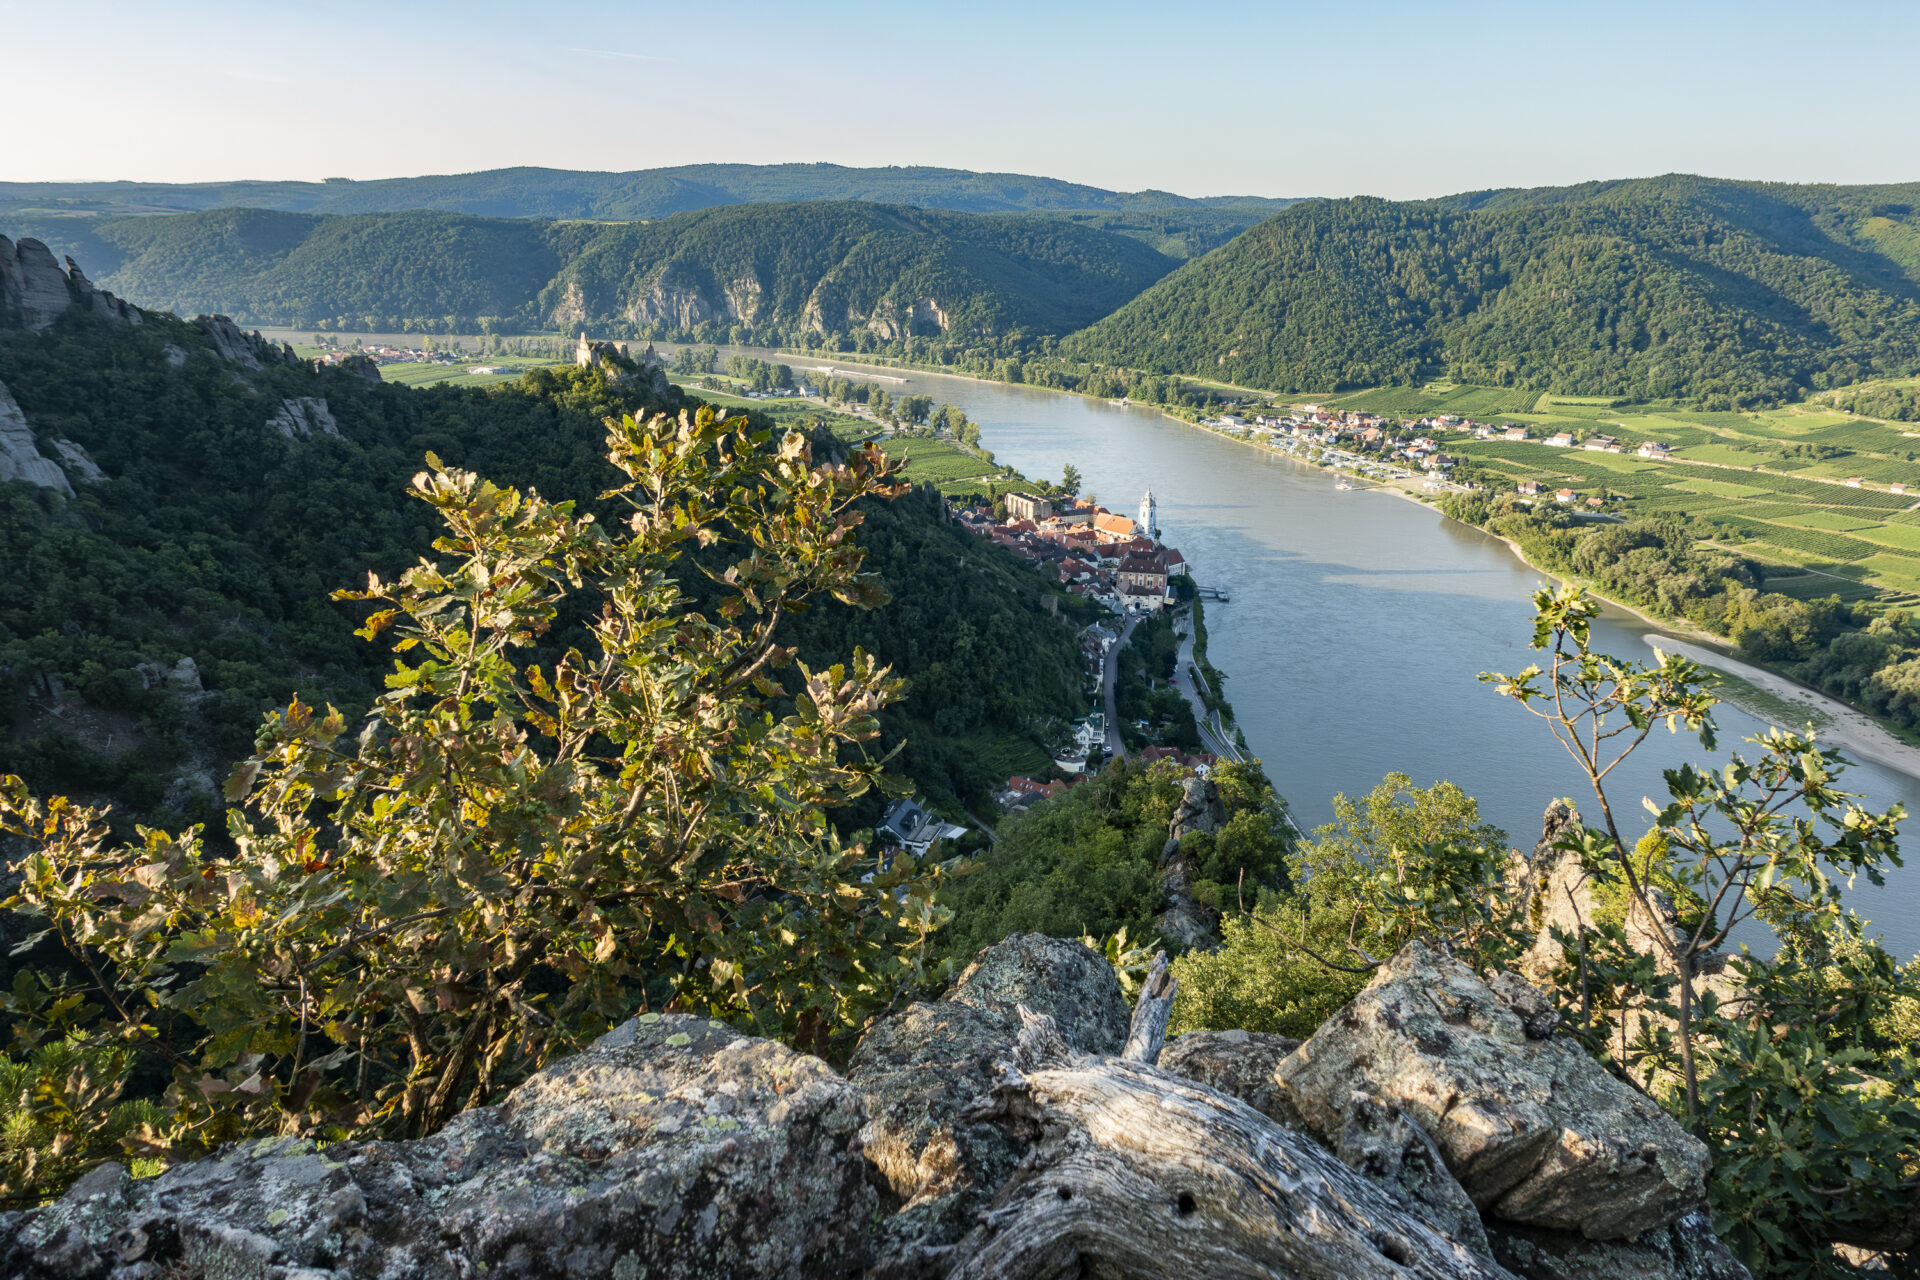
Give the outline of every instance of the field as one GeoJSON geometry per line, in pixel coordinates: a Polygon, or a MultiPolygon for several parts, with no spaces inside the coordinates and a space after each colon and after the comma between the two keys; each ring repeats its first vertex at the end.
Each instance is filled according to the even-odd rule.
{"type": "Polygon", "coordinates": [[[849,445],[877,438],[888,457],[907,459],[904,475],[911,481],[932,483],[939,491],[951,497],[986,494],[988,478],[993,476],[1002,491],[1021,483],[1019,476],[997,477],[1000,468],[969,453],[948,437],[882,435],[882,429],[870,420],[823,407],[817,401],[790,399],[750,400],[683,380],[682,387],[692,395],[727,408],[751,408],[785,425],[821,425],[849,445]]]}
{"type": "MultiPolygon", "coordinates": [[[[1818,401],[1753,412],[1707,412],[1670,405],[1629,405],[1600,398],[1542,396],[1529,411],[1474,412],[1480,422],[1527,424],[1539,437],[1559,431],[1616,436],[1628,450],[1624,455],[1551,448],[1535,442],[1479,441],[1450,437],[1442,447],[1489,470],[1501,486],[1526,480],[1609,498],[1609,508],[1626,515],[1696,517],[1715,526],[1713,541],[1780,569],[1768,588],[1800,596],[1882,597],[1904,602],[1920,594],[1920,441],[1914,425],[1855,416],[1818,401]],[[1651,439],[1675,450],[1670,461],[1641,460],[1630,451],[1651,439]],[[1895,483],[1915,492],[1892,493],[1895,483]]],[[[1458,389],[1443,394],[1431,388],[1358,393],[1322,403],[1386,410],[1373,399],[1406,403],[1390,412],[1464,412],[1427,406],[1465,398],[1458,389]]],[[[1521,393],[1499,391],[1488,395],[1522,399],[1521,393]]]]}

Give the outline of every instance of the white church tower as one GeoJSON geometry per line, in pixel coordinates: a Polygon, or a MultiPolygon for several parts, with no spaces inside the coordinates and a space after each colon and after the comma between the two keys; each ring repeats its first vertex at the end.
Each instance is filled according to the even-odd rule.
{"type": "Polygon", "coordinates": [[[1143,535],[1157,542],[1159,534],[1157,523],[1157,507],[1155,497],[1149,487],[1142,499],[1139,508],[1138,525],[1143,535]]]}

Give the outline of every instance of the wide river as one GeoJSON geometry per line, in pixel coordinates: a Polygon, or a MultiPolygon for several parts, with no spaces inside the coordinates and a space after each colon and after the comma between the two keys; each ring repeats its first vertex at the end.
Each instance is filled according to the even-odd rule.
{"type": "MultiPolygon", "coordinates": [[[[1379,492],[1337,490],[1329,473],[1168,419],[1157,412],[1028,388],[895,370],[889,389],[963,406],[998,459],[1029,476],[1057,478],[1070,461],[1102,504],[1130,515],[1151,486],[1165,541],[1183,551],[1202,584],[1226,589],[1232,602],[1207,607],[1212,662],[1228,676],[1227,689],[1247,741],[1306,828],[1329,821],[1334,794],[1362,795],[1390,771],[1406,772],[1419,786],[1447,778],[1478,798],[1482,814],[1525,846],[1537,839],[1542,811],[1554,797],[1569,796],[1593,813],[1584,778],[1542,724],[1476,678],[1483,670],[1516,671],[1532,662],[1529,596],[1544,579],[1494,538],[1413,502],[1379,492]]],[[[1893,870],[1884,889],[1861,882],[1848,899],[1875,924],[1899,959],[1920,951],[1919,867],[1893,870]]],[[[1693,736],[1671,736],[1662,728],[1609,781],[1616,814],[1637,825],[1643,796],[1665,797],[1660,770],[1706,756],[1693,736]]],[[[1876,808],[1899,802],[1920,816],[1920,780],[1862,761],[1843,780],[1876,808]]],[[[1646,623],[1612,609],[1595,629],[1596,647],[1623,657],[1651,658],[1646,623]]],[[[1716,711],[1723,754],[1765,726],[1731,704],[1716,711]]]]}

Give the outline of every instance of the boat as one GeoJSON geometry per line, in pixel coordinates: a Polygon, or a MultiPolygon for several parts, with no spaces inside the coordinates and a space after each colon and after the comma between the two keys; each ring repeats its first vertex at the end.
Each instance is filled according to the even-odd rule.
{"type": "Polygon", "coordinates": [[[1342,479],[1334,486],[1338,490],[1350,490],[1354,487],[1346,480],[1342,479]]]}

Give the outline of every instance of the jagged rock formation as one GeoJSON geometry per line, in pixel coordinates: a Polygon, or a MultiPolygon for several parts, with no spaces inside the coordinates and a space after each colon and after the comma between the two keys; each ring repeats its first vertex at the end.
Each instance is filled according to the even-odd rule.
{"type": "Polygon", "coordinates": [[[1541,1033],[1536,1009],[1516,1009],[1511,997],[1481,981],[1466,965],[1415,941],[1380,969],[1367,988],[1276,1069],[1305,1120],[1322,1138],[1337,1142],[1355,1094],[1369,1091],[1416,1119],[1437,1141],[1449,1168],[1482,1210],[1507,1221],[1582,1233],[1590,1238],[1624,1240],[1667,1225],[1703,1199],[1709,1160],[1707,1149],[1643,1095],[1616,1080],[1570,1042],[1541,1033]]]}
{"type": "Polygon", "coordinates": [[[74,306],[104,318],[135,324],[142,323],[141,311],[106,291],[96,290],[69,256],[64,270],[44,243],[34,238],[22,238],[17,244],[0,234],[0,326],[13,321],[36,333],[47,328],[74,306]]]}
{"type": "Polygon", "coordinates": [[[40,452],[32,430],[23,413],[4,383],[0,383],[0,481],[18,480],[54,490],[64,497],[72,497],[74,492],[66,474],[57,463],[40,452]]]}
{"type": "Polygon", "coordinates": [[[1193,866],[1180,847],[1184,837],[1191,833],[1213,833],[1226,823],[1225,807],[1213,782],[1192,776],[1182,783],[1182,797],[1170,822],[1169,835],[1161,856],[1161,880],[1164,908],[1155,921],[1162,934],[1185,948],[1210,947],[1219,943],[1218,914],[1192,897],[1193,866]]]}
{"type": "Polygon", "coordinates": [[[325,399],[318,397],[293,397],[283,399],[280,409],[265,424],[290,440],[308,440],[317,434],[337,436],[341,433],[325,399]]]}
{"type": "Polygon", "coordinates": [[[1058,1276],[1425,1280],[1746,1280],[1704,1223],[1693,1142],[1670,1121],[1582,1083],[1605,1120],[1595,1126],[1549,1112],[1582,1069],[1564,1064],[1495,990],[1417,943],[1402,952],[1365,994],[1304,1046],[1231,1032],[1177,1038],[1155,1062],[1169,984],[1151,981],[1131,1029],[1113,972],[1085,946],[1027,934],[989,948],[949,993],[872,1026],[843,1078],[815,1059],[698,1018],[646,1015],[423,1141],[343,1143],[323,1150],[281,1139],[244,1144],[138,1183],[114,1168],[94,1173],[47,1210],[0,1216],[0,1272],[26,1280],[154,1280],[167,1275],[436,1280],[470,1277],[870,1277],[874,1280],[1055,1280],[1058,1276]],[[1428,1115],[1413,1083],[1450,1071],[1458,1096],[1445,1115],[1428,1115]],[[1623,1149],[1656,1152],[1660,1179],[1620,1158],[1623,1149]],[[1580,1196],[1515,1195],[1516,1188],[1551,1184],[1580,1196]],[[1356,1026],[1380,1061],[1361,1073],[1356,1026]],[[1546,1102],[1518,1086],[1530,1066],[1546,1102]],[[1559,1135],[1551,1154],[1538,1150],[1540,1131],[1559,1135]]]}
{"type": "Polygon", "coordinates": [[[1305,1128],[1304,1123],[1275,1074],[1279,1064],[1300,1047],[1301,1041],[1281,1035],[1240,1030],[1216,1031],[1192,1031],[1169,1042],[1158,1061],[1161,1066],[1240,1100],[1286,1128],[1305,1128]]]}
{"type": "Polygon", "coordinates": [[[62,466],[72,478],[84,483],[97,483],[106,481],[105,474],[84,448],[76,443],[65,439],[52,440],[52,447],[58,455],[62,466]]]}
{"type": "Polygon", "coordinates": [[[225,315],[199,316],[194,322],[208,337],[215,351],[222,359],[243,369],[258,371],[270,364],[296,365],[302,363],[289,345],[273,343],[257,332],[244,332],[225,315]]]}

